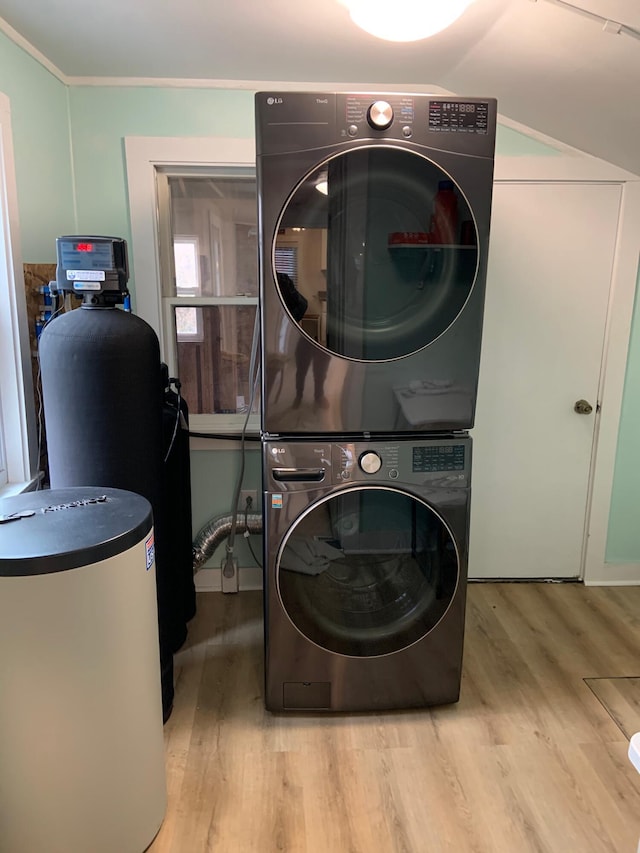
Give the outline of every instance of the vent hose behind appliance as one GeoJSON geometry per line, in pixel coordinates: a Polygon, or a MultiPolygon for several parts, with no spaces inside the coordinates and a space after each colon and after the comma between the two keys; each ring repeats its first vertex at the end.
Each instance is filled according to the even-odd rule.
{"type": "Polygon", "coordinates": [[[261,534],[263,526],[261,513],[239,515],[236,519],[235,514],[222,515],[212,519],[203,526],[196,536],[193,542],[193,566],[194,572],[200,569],[211,557],[219,545],[230,535],[235,518],[235,530],[240,533],[261,534]]]}

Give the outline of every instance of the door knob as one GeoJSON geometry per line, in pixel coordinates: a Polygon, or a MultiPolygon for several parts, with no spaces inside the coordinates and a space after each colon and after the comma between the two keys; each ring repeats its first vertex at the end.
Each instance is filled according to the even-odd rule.
{"type": "Polygon", "coordinates": [[[585,415],[589,415],[593,410],[592,406],[587,400],[581,399],[575,402],[574,411],[578,414],[585,415]]]}

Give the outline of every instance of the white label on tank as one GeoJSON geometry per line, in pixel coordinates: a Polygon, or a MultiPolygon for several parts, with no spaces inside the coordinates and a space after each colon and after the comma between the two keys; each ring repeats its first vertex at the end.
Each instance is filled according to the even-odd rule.
{"type": "Polygon", "coordinates": [[[67,270],[66,276],[68,281],[80,280],[85,282],[90,281],[105,281],[105,270],[67,270]]]}
{"type": "Polygon", "coordinates": [[[74,281],[73,285],[74,291],[101,291],[101,284],[98,282],[74,281]]]}

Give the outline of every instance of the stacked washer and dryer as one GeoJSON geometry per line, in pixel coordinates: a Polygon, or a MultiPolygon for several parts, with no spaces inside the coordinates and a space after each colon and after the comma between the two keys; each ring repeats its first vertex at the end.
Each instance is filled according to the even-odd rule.
{"type": "Polygon", "coordinates": [[[473,426],[479,367],[495,146],[496,104],[494,99],[411,95],[257,93],[256,118],[260,246],[266,705],[271,710],[364,710],[395,709],[453,702],[459,697],[464,636],[472,445],[468,430],[473,426]]]}

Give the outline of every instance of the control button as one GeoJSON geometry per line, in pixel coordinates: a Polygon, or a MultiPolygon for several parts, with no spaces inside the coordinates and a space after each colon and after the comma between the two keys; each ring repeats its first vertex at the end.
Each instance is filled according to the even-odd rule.
{"type": "Polygon", "coordinates": [[[340,475],[343,480],[347,480],[350,479],[350,471],[346,469],[342,471],[340,475]]]}
{"type": "Polygon", "coordinates": [[[388,102],[380,100],[373,103],[369,108],[367,115],[368,123],[374,128],[383,130],[389,127],[393,120],[393,110],[391,106],[388,102]]]}
{"type": "Polygon", "coordinates": [[[353,124],[348,127],[348,134],[351,136],[356,136],[358,132],[358,128],[357,125],[353,124]]]}
{"type": "Polygon", "coordinates": [[[412,136],[412,129],[411,127],[407,125],[402,128],[402,133],[405,138],[408,138],[412,136]]]}
{"type": "Polygon", "coordinates": [[[360,457],[359,463],[362,470],[368,474],[375,474],[380,470],[382,463],[380,456],[376,453],[372,451],[363,453],[360,457]]]}
{"type": "Polygon", "coordinates": [[[397,479],[399,475],[399,473],[397,469],[391,469],[389,472],[389,477],[392,479],[397,479]]]}

